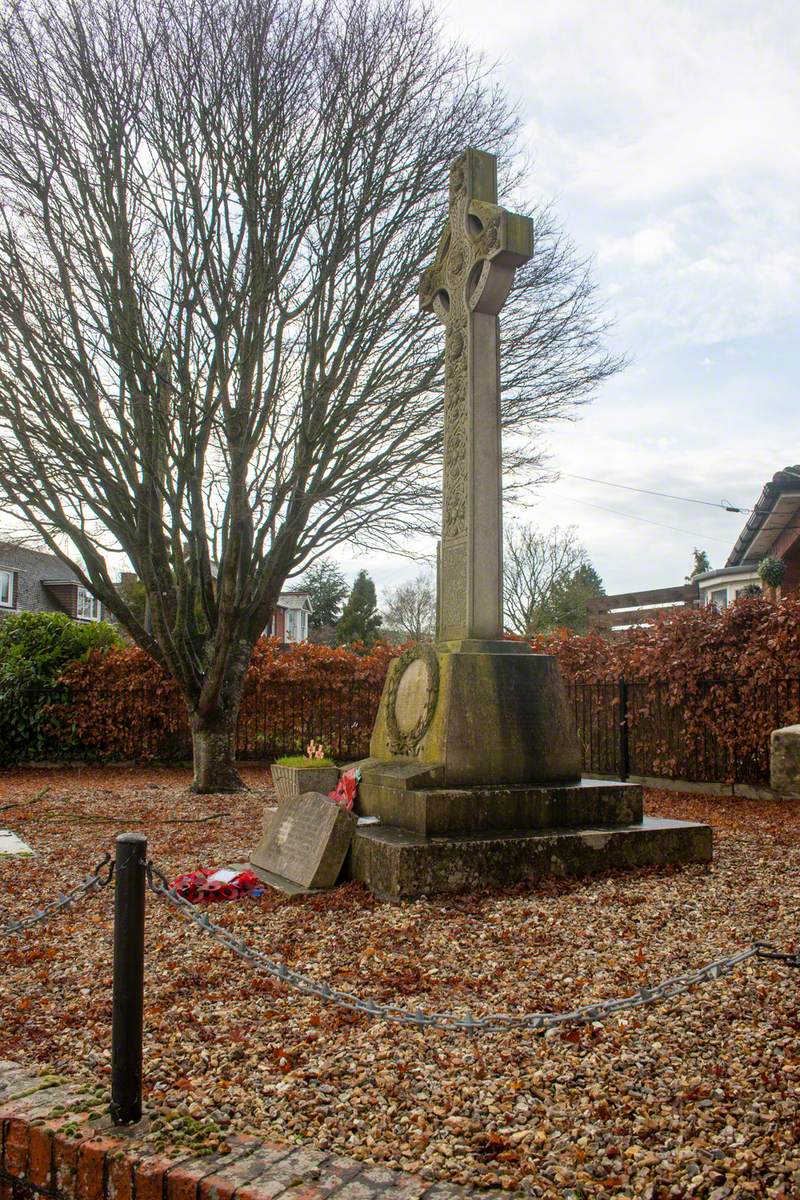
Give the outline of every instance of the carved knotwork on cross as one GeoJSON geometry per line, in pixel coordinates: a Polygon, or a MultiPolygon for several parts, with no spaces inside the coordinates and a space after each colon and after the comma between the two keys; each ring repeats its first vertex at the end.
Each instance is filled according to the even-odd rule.
{"type": "Polygon", "coordinates": [[[449,218],[433,265],[422,274],[419,303],[423,311],[433,311],[445,325],[444,485],[443,490],[442,553],[439,584],[439,638],[501,637],[502,550],[498,316],[512,285],[515,270],[531,257],[533,250],[532,220],[497,206],[496,156],[469,148],[453,162],[450,171],[449,218]],[[478,549],[481,561],[481,578],[476,581],[478,549]]]}
{"type": "Polygon", "coordinates": [[[434,311],[445,324],[448,332],[465,328],[472,311],[498,315],[509,293],[516,268],[528,261],[534,250],[531,218],[511,213],[497,205],[496,157],[477,150],[469,148],[452,163],[450,170],[449,218],[438,248],[435,263],[422,274],[420,289],[420,306],[423,311],[434,311]]]}

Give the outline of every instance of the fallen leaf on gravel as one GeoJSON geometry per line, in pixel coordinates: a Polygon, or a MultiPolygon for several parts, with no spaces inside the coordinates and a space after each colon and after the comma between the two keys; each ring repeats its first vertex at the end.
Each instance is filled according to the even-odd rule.
{"type": "MultiPolygon", "coordinates": [[[[661,1005],[630,1011],[605,1025],[558,1030],[548,1038],[516,1031],[479,1039],[370,1021],[263,979],[148,896],[144,1088],[164,1114],[159,1144],[210,1147],[243,1130],[287,1140],[308,1138],[320,1148],[422,1173],[423,1178],[508,1189],[539,1197],[715,1197],[800,1195],[798,1096],[800,1070],[797,971],[752,961],[728,977],[661,1005]]],[[[649,791],[645,801],[650,814],[708,821],[715,827],[714,864],[527,886],[393,906],[377,902],[355,883],[318,896],[292,899],[276,893],[214,907],[214,919],[250,943],[327,983],[409,1008],[502,1011],[559,1010],[625,993],[695,967],[763,937],[788,950],[796,943],[800,877],[800,805],[649,791]]],[[[3,919],[24,914],[81,878],[132,822],[149,835],[151,855],[167,874],[239,861],[256,839],[269,783],[263,769],[242,769],[253,792],[231,797],[191,795],[187,771],[154,767],[8,771],[0,775],[0,805],[15,804],[3,820],[35,848],[35,860],[0,860],[3,919]]],[[[2,948],[0,1054],[87,1083],[108,1104],[113,896],[109,890],[2,948]]]]}

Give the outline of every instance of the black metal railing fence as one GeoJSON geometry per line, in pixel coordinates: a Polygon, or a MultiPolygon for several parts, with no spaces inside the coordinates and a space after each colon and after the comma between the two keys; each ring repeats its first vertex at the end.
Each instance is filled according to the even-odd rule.
{"type": "Polygon", "coordinates": [[[773,729],[800,722],[800,677],[699,679],[677,695],[670,681],[615,680],[597,683],[568,682],[567,691],[583,749],[584,771],[627,778],[632,775],[684,779],[688,781],[766,785],[769,781],[769,735],[773,729]]]}
{"type": "Polygon", "coordinates": [[[329,754],[339,762],[368,756],[370,738],[383,686],[359,681],[337,688],[310,689],[300,681],[281,686],[279,694],[257,689],[244,696],[239,718],[237,740],[237,757],[243,760],[272,760],[283,755],[303,753],[311,738],[322,742],[329,754]]]}
{"type": "MultiPolygon", "coordinates": [[[[622,777],[635,776],[669,777],[693,781],[765,784],[769,781],[769,736],[772,729],[800,722],[800,676],[768,679],[692,679],[680,693],[667,681],[617,679],[598,683],[567,682],[567,693],[583,749],[584,772],[622,777]]],[[[342,681],[341,686],[312,686],[300,678],[265,688],[254,687],[245,692],[238,723],[237,757],[244,761],[271,761],[285,754],[302,754],[311,738],[322,741],[335,760],[346,761],[366,756],[382,689],[379,681],[342,681]]],[[[124,740],[119,739],[120,722],[115,722],[113,757],[173,762],[191,760],[191,741],[184,703],[178,695],[168,705],[151,703],[150,691],[144,688],[125,697],[124,740]]]]}
{"type": "MultiPolygon", "coordinates": [[[[244,761],[271,761],[283,755],[302,754],[312,738],[323,743],[327,751],[339,762],[368,756],[371,732],[381,695],[382,685],[358,681],[335,687],[310,687],[305,680],[289,681],[275,688],[247,690],[243,698],[237,729],[237,759],[244,761]]],[[[185,704],[178,694],[167,705],[150,703],[150,689],[144,687],[126,697],[126,712],[122,745],[117,725],[114,733],[115,757],[171,762],[188,761],[192,756],[191,739],[185,704]]]]}

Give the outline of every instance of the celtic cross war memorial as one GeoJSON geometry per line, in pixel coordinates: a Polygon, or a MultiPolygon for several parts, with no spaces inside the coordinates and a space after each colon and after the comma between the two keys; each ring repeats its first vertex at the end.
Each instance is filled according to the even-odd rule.
{"type": "Polygon", "coordinates": [[[445,325],[445,366],[443,507],[437,594],[437,643],[410,648],[390,667],[371,740],[369,758],[360,763],[359,813],[380,818],[380,824],[359,828],[353,842],[348,870],[380,896],[395,898],[509,883],[546,874],[582,874],[605,869],[711,859],[711,828],[695,823],[643,818],[640,786],[581,777],[581,751],[556,659],[535,653],[527,643],[502,640],[502,465],[500,407],[499,316],[516,272],[533,254],[533,221],[497,206],[496,157],[471,147],[456,159],[450,169],[448,220],[434,262],[421,279],[420,305],[445,325]]]}

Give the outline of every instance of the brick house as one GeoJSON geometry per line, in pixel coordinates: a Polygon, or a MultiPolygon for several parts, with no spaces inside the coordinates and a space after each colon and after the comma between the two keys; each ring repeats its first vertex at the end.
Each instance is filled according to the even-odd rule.
{"type": "Polygon", "coordinates": [[[783,594],[800,588],[800,465],[794,465],[777,472],[765,486],[727,561],[727,568],[755,567],[766,556],[771,555],[782,558],[786,565],[786,573],[782,587],[783,594]]]}
{"type": "Polygon", "coordinates": [[[784,595],[800,587],[800,464],[778,471],[764,487],[724,566],[704,573],[696,577],[701,605],[714,603],[719,609],[731,604],[748,584],[761,584],[756,568],[767,555],[783,559],[787,569],[781,591],[784,595]]]}
{"type": "Polygon", "coordinates": [[[275,636],[285,643],[300,642],[308,640],[309,618],[312,608],[308,593],[301,591],[288,591],[280,595],[269,626],[265,632],[271,636],[275,636]]]}
{"type": "MultiPolygon", "coordinates": [[[[22,547],[9,542],[0,541],[0,620],[14,612],[23,611],[46,611],[63,612],[75,620],[87,621],[114,620],[112,615],[105,616],[102,603],[87,590],[72,571],[54,555],[22,547]]],[[[266,632],[286,643],[307,641],[311,603],[308,593],[301,591],[288,591],[281,594],[266,632]]],[[[122,578],[136,579],[130,574],[122,578]]]]}
{"type": "Polygon", "coordinates": [[[764,487],[724,566],[699,574],[688,585],[598,598],[589,605],[589,627],[619,636],[632,626],[649,623],[658,612],[677,605],[691,607],[713,604],[720,609],[733,603],[742,592],[753,585],[762,586],[757,569],[763,558],[771,555],[782,559],[787,567],[781,591],[784,595],[800,588],[800,464],[779,470],[764,487]]]}
{"type": "Polygon", "coordinates": [[[97,621],[103,619],[103,605],[83,585],[74,573],[55,555],[0,541],[0,619],[19,611],[40,611],[63,612],[76,621],[97,621]]]}

